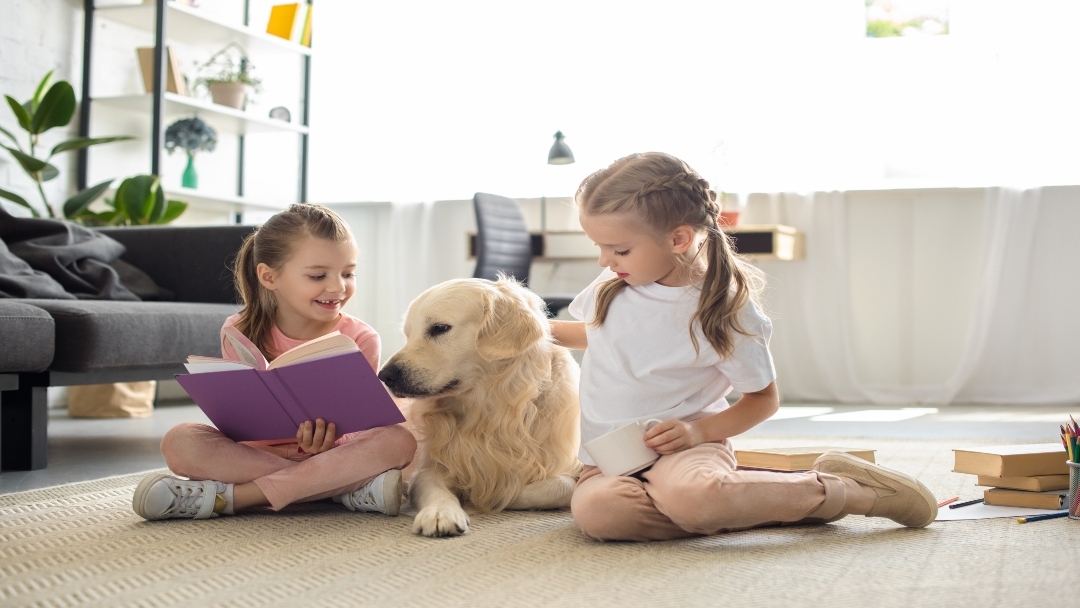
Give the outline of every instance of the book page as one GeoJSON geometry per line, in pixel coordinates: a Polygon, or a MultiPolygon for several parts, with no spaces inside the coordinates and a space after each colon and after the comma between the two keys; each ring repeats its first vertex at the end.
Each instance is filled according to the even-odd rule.
{"type": "Polygon", "coordinates": [[[297,346],[278,356],[274,361],[269,364],[268,369],[275,369],[295,363],[323,358],[336,355],[360,351],[359,347],[350,337],[335,331],[297,346]]]}
{"type": "Polygon", "coordinates": [[[222,331],[229,342],[243,362],[256,369],[263,370],[269,368],[266,359],[259,349],[245,336],[233,326],[224,327],[222,331]]]}
{"type": "Polygon", "coordinates": [[[244,363],[229,361],[221,359],[215,360],[193,361],[189,358],[189,362],[185,363],[185,367],[190,374],[194,374],[223,371],[251,369],[251,366],[244,363]]]}

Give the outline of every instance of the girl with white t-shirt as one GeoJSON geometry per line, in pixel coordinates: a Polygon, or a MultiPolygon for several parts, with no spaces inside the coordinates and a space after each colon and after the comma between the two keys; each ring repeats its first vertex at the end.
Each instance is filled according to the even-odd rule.
{"type": "Polygon", "coordinates": [[[627,156],[585,178],[575,195],[583,230],[599,246],[602,274],[572,302],[568,311],[579,321],[551,321],[554,337],[565,347],[584,349],[580,386],[582,444],[629,423],[656,418],[665,421],[646,432],[644,442],[661,456],[650,469],[632,476],[604,477],[583,449],[579,455],[586,467],[573,493],[572,514],[586,536],[601,540],[662,540],[788,523],[821,523],[852,514],[886,517],[906,526],[924,527],[935,519],[938,505],[929,490],[914,478],[842,453],[824,454],[807,473],[738,470],[730,440],[772,416],[779,408],[774,366],[768,345],[773,326],[756,301],[763,283],[761,273],[736,255],[718,225],[720,207],[707,181],[682,161],[668,154],[652,152],[627,156]],[[730,406],[724,397],[734,389],[743,396],[730,406]]]}

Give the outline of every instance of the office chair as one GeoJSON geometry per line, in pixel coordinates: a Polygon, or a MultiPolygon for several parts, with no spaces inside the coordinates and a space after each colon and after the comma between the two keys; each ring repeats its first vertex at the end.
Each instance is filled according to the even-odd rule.
{"type": "MultiPolygon", "coordinates": [[[[473,200],[477,226],[476,251],[477,261],[473,277],[496,280],[499,273],[514,277],[527,286],[533,255],[532,237],[527,229],[522,211],[516,200],[492,194],[476,193],[473,200]]],[[[554,317],[573,300],[574,294],[541,295],[548,309],[548,317],[554,317]]]]}

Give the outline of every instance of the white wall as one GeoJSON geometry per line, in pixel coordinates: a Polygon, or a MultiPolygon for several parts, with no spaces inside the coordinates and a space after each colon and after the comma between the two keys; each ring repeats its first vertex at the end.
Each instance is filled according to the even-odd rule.
{"type": "MultiPolygon", "coordinates": [[[[801,195],[750,194],[742,220],[749,224],[787,223],[802,228],[807,238],[806,261],[757,261],[757,265],[769,275],[766,304],[776,327],[772,344],[783,399],[805,401],[870,400],[869,394],[887,395],[879,400],[916,402],[950,384],[971,357],[972,320],[979,312],[980,282],[986,280],[991,215],[987,188],[916,188],[900,190],[852,191],[842,193],[844,201],[827,230],[815,231],[814,223],[823,221],[821,213],[801,195]],[[830,277],[827,290],[807,288],[808,276],[830,277]],[[841,258],[831,257],[835,244],[823,241],[831,237],[843,241],[841,258]],[[825,336],[832,343],[829,348],[815,349],[818,336],[825,336]],[[863,392],[840,395],[846,385],[855,385],[863,392]]],[[[466,235],[476,229],[470,201],[442,201],[409,209],[388,204],[333,205],[352,224],[362,251],[358,293],[348,310],[371,323],[383,335],[384,359],[403,344],[399,324],[409,302],[425,288],[448,279],[471,276],[474,262],[467,257],[466,235]]],[[[601,271],[593,258],[576,261],[534,263],[531,284],[538,293],[579,292],[601,271]]],[[[1069,364],[1054,353],[1033,350],[1030,364],[1051,373],[1069,364]]],[[[1069,294],[1067,285],[1045,289],[1046,273],[1033,273],[1029,285],[1004,285],[1005,290],[1021,289],[1069,294]]],[[[549,224],[550,229],[573,228],[572,208],[562,205],[549,224]]],[[[1041,225],[1035,237],[1038,242],[1050,240],[1062,248],[1060,229],[1041,225]]],[[[978,358],[980,369],[996,369],[989,361],[1012,360],[994,349],[978,358]]],[[[540,228],[535,200],[525,200],[526,216],[532,230],[540,228]]],[[[1053,189],[1058,200],[1080,193],[1080,187],[1053,189]]],[[[1034,390],[1026,396],[1009,397],[1015,403],[1039,398],[1034,390]]],[[[997,397],[976,391],[978,402],[994,401],[997,397]]],[[[1051,302],[1044,305],[1056,310],[1068,304],[1051,302]]],[[[998,377],[998,383],[1010,386],[1008,377],[998,377]]],[[[1030,386],[1019,380],[1013,388],[1030,386]]]]}
{"type": "MultiPolygon", "coordinates": [[[[78,0],[4,0],[0,8],[4,14],[0,21],[0,94],[9,95],[21,103],[31,98],[42,77],[50,70],[55,70],[54,80],[63,79],[72,83],[78,93],[81,81],[82,2],[78,0]]],[[[32,182],[5,150],[0,155],[0,188],[14,192],[41,208],[40,196],[32,182]]],[[[74,191],[76,157],[70,152],[56,158],[54,164],[60,171],[60,177],[45,184],[45,195],[57,206],[74,191]]],[[[43,139],[42,144],[48,147],[77,134],[77,116],[67,128],[57,128],[43,139]]],[[[21,130],[5,99],[0,105],[0,125],[19,137],[21,130]]],[[[4,201],[0,204],[13,213],[22,214],[22,207],[4,201]]],[[[26,140],[20,137],[19,142],[25,146],[26,140]]]]}

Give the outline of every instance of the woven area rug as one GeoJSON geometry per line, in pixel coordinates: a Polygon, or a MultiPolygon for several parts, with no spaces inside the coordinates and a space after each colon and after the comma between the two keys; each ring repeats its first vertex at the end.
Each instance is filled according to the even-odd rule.
{"type": "MultiPolygon", "coordinates": [[[[801,606],[1061,606],[1061,593],[1080,559],[1080,522],[1064,519],[1019,525],[1014,519],[938,522],[923,530],[904,529],[884,520],[850,517],[828,525],[760,529],[711,537],[656,543],[598,543],[582,537],[568,512],[515,512],[473,516],[471,532],[460,538],[434,539],[413,536],[409,514],[397,518],[348,512],[332,502],[293,506],[278,514],[262,513],[205,520],[143,521],[130,510],[131,494],[142,474],[0,496],[0,605],[259,606],[369,605],[374,606],[801,606]]],[[[953,447],[974,444],[963,442],[754,437],[737,440],[736,447],[835,445],[876,448],[878,462],[920,477],[940,497],[977,495],[973,476],[951,473],[953,447]]]]}

